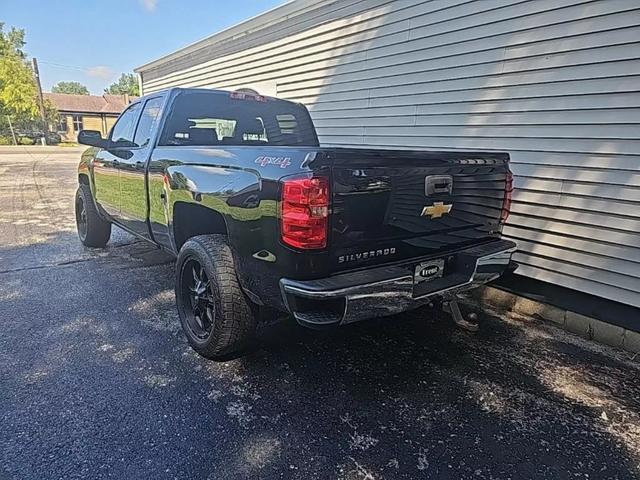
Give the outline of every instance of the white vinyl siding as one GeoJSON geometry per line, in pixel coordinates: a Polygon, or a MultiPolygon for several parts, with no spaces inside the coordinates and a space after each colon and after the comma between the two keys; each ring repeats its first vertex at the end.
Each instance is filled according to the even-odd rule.
{"type": "Polygon", "coordinates": [[[511,217],[503,233],[518,242],[519,274],[640,307],[640,2],[636,0],[361,0],[324,1],[298,0],[248,21],[246,31],[242,24],[139,69],[145,94],[171,86],[223,88],[253,87],[265,94],[302,102],[310,109],[322,145],[508,151],[511,155],[516,189],[511,217]]]}

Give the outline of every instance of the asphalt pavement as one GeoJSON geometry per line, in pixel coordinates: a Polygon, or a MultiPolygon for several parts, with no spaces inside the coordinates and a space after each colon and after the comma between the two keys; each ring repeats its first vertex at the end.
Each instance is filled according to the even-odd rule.
{"type": "Polygon", "coordinates": [[[107,250],[84,249],[76,238],[73,211],[78,149],[0,148],[0,479],[274,479],[417,479],[640,478],[640,364],[628,354],[591,343],[535,319],[480,310],[481,331],[475,335],[456,330],[444,314],[427,309],[326,332],[307,331],[290,321],[264,330],[258,347],[245,357],[219,364],[195,355],[183,337],[174,304],[172,259],[121,231],[115,231],[107,250]]]}

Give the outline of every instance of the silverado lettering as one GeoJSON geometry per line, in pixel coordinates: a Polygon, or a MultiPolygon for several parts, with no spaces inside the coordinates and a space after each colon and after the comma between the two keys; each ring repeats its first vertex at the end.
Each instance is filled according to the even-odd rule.
{"type": "Polygon", "coordinates": [[[360,260],[364,260],[372,258],[391,255],[395,254],[396,249],[392,247],[393,248],[389,248],[374,250],[352,254],[338,256],[338,263],[350,262],[360,260]]]}
{"type": "Polygon", "coordinates": [[[83,153],[78,170],[79,187],[74,201],[79,239],[88,247],[105,247],[114,224],[176,257],[175,286],[177,313],[190,346],[206,357],[220,359],[243,349],[252,339],[260,322],[270,321],[282,311],[306,327],[328,327],[409,310],[428,303],[454,304],[456,293],[489,282],[515,266],[510,260],[516,244],[500,237],[510,209],[512,182],[507,153],[368,149],[321,147],[308,111],[303,105],[274,98],[202,89],[173,88],[136,99],[121,115],[106,140],[96,131],[81,130],[78,142],[94,147],[83,153]],[[256,171],[256,165],[280,167],[256,171]]]}

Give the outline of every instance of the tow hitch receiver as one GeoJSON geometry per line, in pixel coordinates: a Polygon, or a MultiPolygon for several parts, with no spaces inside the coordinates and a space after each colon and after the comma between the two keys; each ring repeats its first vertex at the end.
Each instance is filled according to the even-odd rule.
{"type": "Polygon", "coordinates": [[[477,322],[477,317],[475,313],[469,314],[467,320],[462,314],[457,299],[453,298],[445,301],[442,305],[442,310],[450,314],[454,322],[458,327],[471,332],[476,332],[479,330],[479,326],[477,322]]]}

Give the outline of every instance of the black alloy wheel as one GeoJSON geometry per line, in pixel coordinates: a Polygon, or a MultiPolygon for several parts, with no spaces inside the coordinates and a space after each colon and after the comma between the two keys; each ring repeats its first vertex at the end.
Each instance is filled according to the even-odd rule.
{"type": "Polygon", "coordinates": [[[76,197],[76,203],[75,208],[77,228],[79,237],[82,242],[86,241],[87,233],[87,213],[83,196],[80,195],[76,197]]]}
{"type": "Polygon", "coordinates": [[[187,324],[193,335],[200,340],[205,341],[209,338],[212,332],[215,321],[215,304],[211,287],[211,283],[203,266],[194,258],[189,258],[183,265],[181,273],[182,277],[182,288],[183,302],[187,324]]]}
{"type": "Polygon", "coordinates": [[[223,360],[234,358],[246,351],[255,338],[256,322],[252,305],[240,286],[235,268],[233,255],[226,236],[212,234],[191,237],[181,246],[176,263],[176,280],[175,289],[177,309],[182,327],[189,343],[196,352],[210,359],[223,360]]]}

